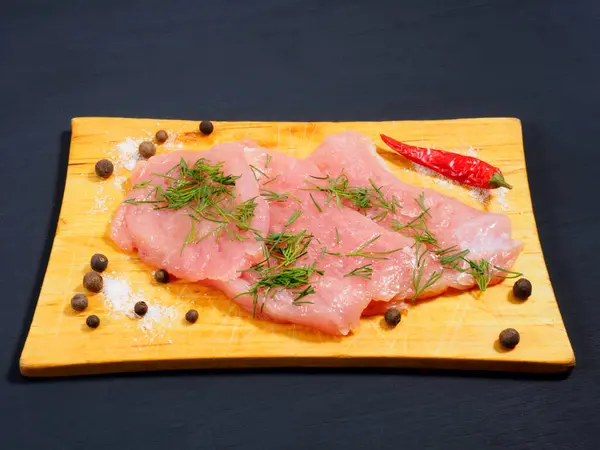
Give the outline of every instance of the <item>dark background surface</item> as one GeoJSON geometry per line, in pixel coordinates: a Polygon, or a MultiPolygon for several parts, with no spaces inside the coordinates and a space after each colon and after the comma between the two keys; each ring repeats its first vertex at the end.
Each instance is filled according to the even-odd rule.
{"type": "Polygon", "coordinates": [[[0,325],[0,448],[115,448],[290,448],[396,449],[401,448],[592,448],[598,430],[600,309],[599,242],[597,235],[599,178],[600,62],[600,1],[487,0],[365,1],[302,0],[298,1],[237,0],[224,2],[103,0],[99,2],[11,1],[0,1],[0,148],[1,154],[0,325]],[[61,201],[68,146],[61,145],[61,133],[69,130],[71,117],[85,115],[230,120],[374,120],[512,116],[523,120],[527,163],[536,217],[550,274],[577,357],[577,367],[567,379],[480,374],[377,371],[307,371],[203,372],[108,376],[54,380],[25,380],[18,374],[18,360],[42,280],[61,201]]]}

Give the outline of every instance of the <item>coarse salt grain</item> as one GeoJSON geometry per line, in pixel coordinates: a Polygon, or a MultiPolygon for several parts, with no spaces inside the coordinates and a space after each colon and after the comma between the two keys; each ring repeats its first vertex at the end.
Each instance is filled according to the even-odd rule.
{"type": "Polygon", "coordinates": [[[489,190],[488,189],[476,188],[472,188],[469,193],[471,197],[484,204],[488,203],[491,195],[489,190]]]}
{"type": "Polygon", "coordinates": [[[478,157],[478,153],[471,145],[466,151],[465,153],[467,156],[478,157]]]}
{"type": "Polygon", "coordinates": [[[167,307],[159,304],[155,299],[149,299],[144,296],[143,290],[134,291],[128,281],[117,276],[114,273],[104,276],[104,284],[102,292],[104,296],[104,304],[110,314],[136,320],[137,326],[142,332],[151,342],[157,338],[163,338],[167,328],[170,328],[172,323],[176,316],[176,311],[174,306],[167,307]],[[148,306],[148,311],[144,317],[140,318],[134,313],[133,306],[140,301],[144,301],[148,306]]]}
{"type": "Polygon", "coordinates": [[[95,197],[94,200],[94,204],[92,208],[89,212],[89,213],[94,214],[105,212],[109,209],[108,208],[106,204],[108,197],[104,196],[106,197],[95,197]]]}
{"type": "Polygon", "coordinates": [[[495,198],[500,205],[500,206],[503,211],[507,211],[511,210],[507,197],[507,195],[509,191],[507,188],[501,187],[495,190],[495,198]]]}

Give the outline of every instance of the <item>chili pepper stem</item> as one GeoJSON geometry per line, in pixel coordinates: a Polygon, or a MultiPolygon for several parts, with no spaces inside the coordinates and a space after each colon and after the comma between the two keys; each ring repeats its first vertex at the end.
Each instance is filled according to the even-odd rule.
{"type": "Polygon", "coordinates": [[[505,180],[502,174],[500,173],[494,173],[491,177],[489,183],[493,188],[504,187],[512,190],[512,186],[508,183],[505,180]]]}

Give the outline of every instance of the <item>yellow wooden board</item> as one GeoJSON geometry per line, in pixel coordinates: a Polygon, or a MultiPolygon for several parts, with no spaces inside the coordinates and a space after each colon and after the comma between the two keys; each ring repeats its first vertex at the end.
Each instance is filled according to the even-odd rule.
{"type": "Polygon", "coordinates": [[[526,174],[520,122],[511,118],[355,123],[293,123],[215,122],[215,132],[206,138],[198,133],[198,121],[109,118],[78,118],[72,120],[72,139],[64,197],[51,255],[29,334],[20,360],[21,372],[27,376],[57,376],[128,371],[200,368],[288,366],[381,366],[555,372],[566,371],[574,365],[574,356],[548,276],[537,233],[526,174]],[[523,303],[512,298],[510,280],[483,292],[452,293],[415,306],[395,329],[383,327],[381,317],[363,319],[360,329],[349,337],[332,337],[299,327],[254,320],[219,292],[182,281],[160,286],[153,281],[152,269],[114,246],[108,235],[112,215],[125,194],[119,185],[129,173],[119,162],[114,176],[103,182],[94,173],[94,163],[101,158],[116,160],[160,129],[166,129],[172,138],[158,148],[158,154],[180,148],[192,150],[207,149],[217,143],[250,137],[263,146],[299,157],[307,156],[328,134],[353,128],[370,136],[393,171],[404,181],[436,189],[481,209],[506,213],[512,220],[514,237],[526,243],[514,269],[526,274],[535,288],[531,299],[523,303]],[[476,155],[501,168],[514,190],[496,191],[483,201],[480,193],[416,171],[415,167],[387,149],[378,136],[382,132],[407,142],[476,155]],[[96,251],[107,255],[110,261],[107,274],[130,283],[133,294],[144,297],[155,314],[137,320],[110,311],[101,294],[89,295],[90,305],[83,314],[70,309],[70,299],[75,292],[83,292],[82,275],[89,270],[89,259],[96,251]],[[513,351],[504,351],[497,343],[499,331],[512,326],[521,332],[521,343],[513,351]],[[99,329],[91,330],[84,325],[87,314],[96,314],[102,319],[99,329]],[[191,306],[199,311],[198,323],[188,326],[183,317],[191,306]]]}

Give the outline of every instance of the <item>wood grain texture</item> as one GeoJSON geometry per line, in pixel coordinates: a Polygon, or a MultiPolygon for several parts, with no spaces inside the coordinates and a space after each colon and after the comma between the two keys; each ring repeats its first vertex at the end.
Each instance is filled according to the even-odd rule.
{"type": "Polygon", "coordinates": [[[505,118],[391,122],[315,123],[215,122],[215,132],[206,138],[197,132],[198,121],[108,118],[77,118],[72,121],[72,139],[64,198],[50,259],[27,340],[19,362],[23,376],[60,376],[127,371],[235,367],[302,366],[382,366],[554,372],[566,371],[574,366],[574,356],[549,279],[541,250],[531,204],[519,120],[505,118]],[[404,181],[440,190],[478,208],[507,213],[512,220],[514,237],[524,242],[526,247],[514,267],[532,281],[535,293],[526,303],[512,299],[510,280],[484,292],[451,293],[415,306],[395,329],[385,328],[380,317],[363,319],[360,329],[349,337],[333,337],[292,325],[281,325],[255,320],[217,291],[180,281],[162,286],[153,281],[151,268],[116,248],[108,236],[109,220],[125,193],[115,184],[115,176],[126,176],[130,173],[120,166],[112,177],[104,182],[93,173],[96,160],[116,157],[116,146],[129,138],[144,140],[163,127],[176,139],[158,147],[158,154],[179,146],[188,150],[205,150],[217,143],[249,137],[264,146],[299,157],[307,156],[328,134],[353,128],[371,137],[393,171],[404,181]],[[473,191],[418,172],[402,158],[387,150],[379,138],[381,131],[406,142],[465,152],[471,147],[484,159],[501,168],[514,189],[505,193],[496,192],[485,202],[476,199],[473,191]],[[107,255],[110,261],[107,273],[129,281],[134,291],[148,299],[151,308],[159,305],[173,316],[155,320],[133,319],[108,312],[102,294],[89,295],[90,305],[82,314],[69,308],[72,294],[82,291],[81,278],[88,269],[90,256],[98,251],[107,255]],[[500,330],[511,326],[521,331],[521,344],[512,351],[503,351],[496,342],[500,330]],[[99,329],[91,330],[85,326],[85,316],[96,313],[102,320],[99,329]],[[199,311],[200,319],[195,325],[185,324],[184,315],[191,306],[199,311]]]}

